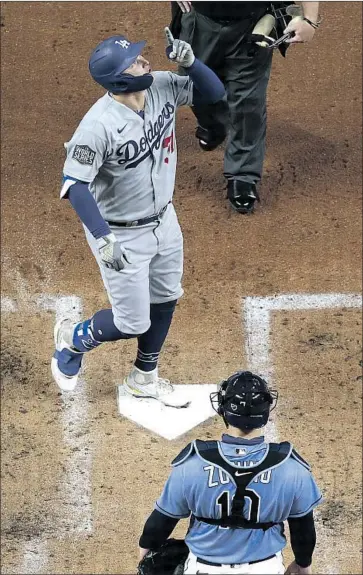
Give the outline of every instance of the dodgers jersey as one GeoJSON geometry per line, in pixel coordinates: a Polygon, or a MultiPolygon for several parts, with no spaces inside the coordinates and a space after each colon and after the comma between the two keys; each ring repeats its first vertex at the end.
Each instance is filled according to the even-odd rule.
{"type": "Polygon", "coordinates": [[[155,72],[152,86],[146,91],[144,117],[116,100],[108,93],[99,99],[84,116],[70,141],[65,144],[67,156],[64,166],[66,182],[62,189],[61,198],[70,186],[67,182],[69,178],[89,183],[89,189],[96,201],[101,214],[105,220],[116,221],[131,221],[156,214],[173,199],[177,158],[177,151],[175,139],[175,112],[180,105],[191,105],[193,96],[193,84],[188,76],[180,76],[171,72],[155,72]]]}
{"type": "MultiPolygon", "coordinates": [[[[155,508],[166,515],[175,518],[187,518],[190,514],[202,517],[221,518],[223,508],[231,510],[233,497],[236,491],[236,486],[229,475],[217,465],[213,465],[194,453],[183,462],[172,469],[161,496],[155,504],[155,508]]],[[[246,519],[250,519],[251,511],[257,514],[257,522],[282,522],[288,518],[295,518],[306,515],[322,501],[322,496],[309,468],[291,456],[281,464],[256,476],[246,488],[257,493],[257,505],[246,497],[243,514],[246,519]],[[257,509],[251,509],[251,505],[255,505],[257,509]]],[[[191,525],[185,540],[191,552],[196,556],[212,562],[226,564],[236,564],[261,560],[280,551],[285,547],[286,541],[282,525],[276,525],[265,531],[261,529],[241,529],[225,528],[201,522],[192,517],[191,525]]],[[[218,443],[220,452],[225,459],[232,465],[245,470],[261,462],[266,453],[267,445],[262,437],[246,440],[225,435],[218,443]]]]}

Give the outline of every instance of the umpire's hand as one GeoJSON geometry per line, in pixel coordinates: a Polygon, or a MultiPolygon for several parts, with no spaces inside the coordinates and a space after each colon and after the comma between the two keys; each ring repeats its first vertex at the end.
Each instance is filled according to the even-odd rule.
{"type": "Polygon", "coordinates": [[[286,43],[290,44],[297,43],[303,43],[310,42],[313,38],[315,33],[315,29],[308,23],[301,18],[293,18],[289,24],[284,31],[284,33],[291,33],[292,35],[291,39],[286,39],[286,43]]]}
{"type": "Polygon", "coordinates": [[[123,270],[126,264],[130,264],[131,263],[128,258],[127,251],[123,247],[117,240],[114,234],[111,233],[98,239],[97,242],[102,263],[108,268],[112,269],[118,272],[123,270]]]}

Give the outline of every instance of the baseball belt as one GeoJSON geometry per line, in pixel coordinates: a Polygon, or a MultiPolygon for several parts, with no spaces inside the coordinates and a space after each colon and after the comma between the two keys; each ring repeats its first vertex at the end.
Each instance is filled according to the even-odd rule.
{"type": "MultiPolygon", "coordinates": [[[[213,563],[203,559],[197,557],[197,562],[203,564],[211,566],[220,567],[226,566],[231,567],[236,567],[241,564],[228,564],[213,563]]],[[[273,554],[263,559],[251,561],[243,564],[254,564],[266,561],[276,556],[277,555],[273,554]]]]}
{"type": "Polygon", "coordinates": [[[124,227],[136,227],[145,225],[156,221],[163,216],[167,208],[171,202],[170,200],[166,206],[165,206],[156,214],[137,220],[125,222],[117,222],[113,221],[105,220],[109,226],[124,227]]]}

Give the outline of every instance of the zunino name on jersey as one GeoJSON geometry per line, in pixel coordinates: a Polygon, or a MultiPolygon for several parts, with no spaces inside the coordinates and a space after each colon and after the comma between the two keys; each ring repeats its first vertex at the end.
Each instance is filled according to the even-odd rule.
{"type": "Polygon", "coordinates": [[[116,155],[120,157],[118,161],[120,165],[128,164],[125,169],[135,168],[150,155],[154,149],[159,149],[161,140],[167,130],[174,120],[174,116],[175,106],[168,101],[163,108],[156,121],[153,123],[149,121],[147,130],[145,130],[145,135],[138,142],[134,140],[129,140],[120,146],[116,151],[116,155]]]}

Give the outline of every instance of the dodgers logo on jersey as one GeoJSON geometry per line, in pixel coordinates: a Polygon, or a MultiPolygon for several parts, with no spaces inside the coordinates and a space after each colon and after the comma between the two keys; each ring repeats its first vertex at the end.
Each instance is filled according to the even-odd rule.
{"type": "MultiPolygon", "coordinates": [[[[145,134],[138,143],[134,140],[129,140],[123,144],[116,150],[116,155],[120,158],[117,160],[120,165],[126,165],[125,169],[135,168],[143,161],[151,155],[153,151],[159,149],[164,136],[168,129],[173,123],[175,106],[167,101],[161,112],[153,124],[150,120],[146,129],[145,126],[145,134]]],[[[174,141],[169,139],[164,147],[167,147],[169,153],[174,152],[174,141]]]]}
{"type": "Polygon", "coordinates": [[[94,161],[96,154],[97,153],[93,150],[87,145],[76,145],[73,152],[72,157],[73,159],[77,160],[80,164],[87,165],[92,165],[94,161]]]}

